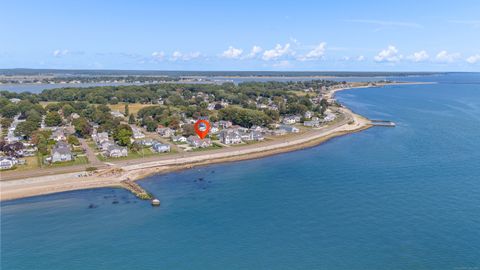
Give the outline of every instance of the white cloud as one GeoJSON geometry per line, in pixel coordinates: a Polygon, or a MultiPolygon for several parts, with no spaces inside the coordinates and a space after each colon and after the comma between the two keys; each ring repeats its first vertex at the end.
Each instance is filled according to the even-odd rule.
{"type": "Polygon", "coordinates": [[[421,51],[417,52],[416,52],[409,56],[408,55],[408,59],[409,59],[415,62],[421,62],[425,61],[429,59],[429,57],[428,53],[424,50],[421,51]]]}
{"type": "Polygon", "coordinates": [[[263,51],[263,49],[261,47],[254,45],[251,50],[246,56],[246,58],[253,58],[257,56],[257,55],[263,51]]]}
{"type": "Polygon", "coordinates": [[[156,60],[160,61],[164,59],[165,55],[166,54],[162,51],[156,51],[152,53],[152,57],[156,60]]]}
{"type": "Polygon", "coordinates": [[[450,63],[453,62],[460,57],[460,54],[458,53],[448,53],[448,52],[444,50],[440,52],[436,55],[436,60],[440,62],[450,63]]]}
{"type": "Polygon", "coordinates": [[[69,52],[69,50],[67,49],[62,49],[64,50],[58,49],[52,52],[53,56],[58,57],[64,56],[68,54],[69,52]]]}
{"type": "Polygon", "coordinates": [[[344,56],[344,58],[343,56],[341,60],[344,61],[349,61],[350,59],[350,57],[348,56],[344,56]]]}
{"type": "Polygon", "coordinates": [[[172,56],[170,58],[171,61],[176,61],[180,60],[185,61],[191,60],[197,58],[201,56],[201,52],[197,52],[183,53],[179,51],[174,51],[172,54],[172,56]]]}
{"type": "Polygon", "coordinates": [[[225,58],[236,59],[240,58],[243,52],[243,50],[242,49],[234,48],[233,46],[229,46],[229,48],[225,51],[223,52],[221,56],[225,58]]]}
{"type": "Polygon", "coordinates": [[[327,43],[323,42],[318,45],[312,50],[310,51],[305,55],[298,58],[298,60],[302,61],[317,60],[322,58],[325,53],[326,48],[326,44],[327,43]]]}
{"type": "Polygon", "coordinates": [[[365,56],[361,55],[359,56],[358,56],[356,60],[360,62],[365,60],[365,56]]]}
{"type": "Polygon", "coordinates": [[[374,57],[374,60],[378,62],[396,62],[400,61],[403,57],[402,55],[398,54],[398,50],[395,46],[391,45],[389,45],[388,48],[383,50],[379,52],[379,54],[374,57]]]}
{"type": "Polygon", "coordinates": [[[266,50],[263,54],[262,59],[267,61],[270,60],[275,60],[285,55],[291,54],[292,52],[290,49],[290,44],[288,43],[283,46],[282,46],[279,44],[276,45],[275,48],[274,48],[270,50],[266,50]]]}
{"type": "Polygon", "coordinates": [[[474,64],[480,62],[480,54],[475,54],[477,55],[473,55],[467,58],[466,61],[471,64],[474,64]]]}

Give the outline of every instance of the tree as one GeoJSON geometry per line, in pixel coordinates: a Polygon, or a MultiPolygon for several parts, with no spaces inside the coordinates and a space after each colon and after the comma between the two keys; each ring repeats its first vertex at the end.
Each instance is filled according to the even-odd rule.
{"type": "Polygon", "coordinates": [[[129,115],[128,123],[131,124],[135,124],[136,120],[134,115],[133,114],[133,113],[129,115]]]}
{"type": "Polygon", "coordinates": [[[64,105],[62,109],[63,113],[64,118],[65,117],[69,117],[73,112],[74,114],[75,110],[70,104],[65,104],[67,105],[64,105]]]}
{"type": "Polygon", "coordinates": [[[7,129],[12,124],[13,120],[10,118],[2,118],[0,121],[0,123],[2,127],[2,128],[7,129]]]}
{"type": "Polygon", "coordinates": [[[183,134],[184,136],[188,136],[195,135],[195,132],[194,125],[190,124],[185,124],[183,127],[183,134]]]}
{"type": "Polygon", "coordinates": [[[131,143],[130,137],[131,138],[133,134],[132,130],[130,126],[125,124],[121,124],[117,126],[113,133],[113,137],[117,142],[119,145],[124,146],[129,146],[131,143]]]}
{"type": "Polygon", "coordinates": [[[8,118],[12,118],[16,115],[17,115],[19,111],[17,106],[16,106],[13,104],[8,104],[1,109],[1,113],[3,117],[8,118]]]}
{"type": "Polygon", "coordinates": [[[129,107],[128,102],[126,105],[125,103],[124,111],[124,115],[127,116],[129,115],[129,107]]]}
{"type": "Polygon", "coordinates": [[[61,108],[61,104],[59,103],[49,103],[45,108],[46,111],[51,112],[58,112],[61,108]]]}
{"type": "Polygon", "coordinates": [[[73,123],[75,130],[75,132],[80,136],[84,138],[88,136],[92,133],[92,127],[89,123],[85,118],[82,117],[74,120],[73,119],[73,123]]]}
{"type": "Polygon", "coordinates": [[[67,141],[68,143],[76,146],[80,145],[79,139],[74,135],[69,135],[67,139],[67,141]]]}
{"type": "Polygon", "coordinates": [[[56,112],[48,112],[45,118],[45,123],[46,125],[51,127],[53,126],[57,126],[61,125],[62,121],[62,119],[60,115],[56,112]]]}
{"type": "Polygon", "coordinates": [[[32,133],[38,129],[37,123],[29,121],[23,121],[25,122],[20,122],[17,126],[14,133],[17,136],[31,137],[32,133]]]}

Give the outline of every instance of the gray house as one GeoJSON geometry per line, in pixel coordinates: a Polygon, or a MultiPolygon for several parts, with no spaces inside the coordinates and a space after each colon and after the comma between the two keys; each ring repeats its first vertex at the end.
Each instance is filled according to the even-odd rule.
{"type": "Polygon", "coordinates": [[[69,144],[63,141],[58,141],[52,149],[52,153],[51,160],[52,163],[69,161],[73,160],[73,156],[69,144]]]}
{"type": "Polygon", "coordinates": [[[105,152],[104,153],[106,156],[111,157],[117,158],[120,157],[124,157],[128,156],[128,152],[126,147],[122,147],[114,144],[109,146],[108,146],[105,152]]]}

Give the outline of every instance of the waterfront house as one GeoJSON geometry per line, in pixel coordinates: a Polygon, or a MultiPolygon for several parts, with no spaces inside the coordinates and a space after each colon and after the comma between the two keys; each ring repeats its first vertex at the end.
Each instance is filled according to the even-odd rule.
{"type": "Polygon", "coordinates": [[[260,132],[256,131],[252,131],[251,133],[250,131],[251,140],[256,141],[263,141],[264,139],[264,135],[260,132]]]}
{"type": "Polygon", "coordinates": [[[318,127],[320,125],[320,121],[316,120],[313,120],[309,121],[304,121],[304,126],[311,127],[318,127]]]}
{"type": "Polygon", "coordinates": [[[137,142],[140,144],[140,145],[149,147],[153,145],[155,143],[156,143],[158,142],[152,139],[143,139],[137,142]]]}
{"type": "Polygon", "coordinates": [[[336,115],[332,113],[326,113],[328,114],[324,117],[323,121],[325,122],[329,122],[333,121],[336,117],[336,115]]]}
{"type": "Polygon", "coordinates": [[[50,160],[52,163],[69,161],[73,160],[73,156],[70,147],[70,145],[64,141],[58,141],[54,146],[52,149],[52,153],[51,160],[50,160]]]}
{"type": "Polygon", "coordinates": [[[17,159],[13,157],[0,157],[0,169],[4,170],[11,169],[17,164],[17,159]]]}
{"type": "Polygon", "coordinates": [[[198,148],[196,147],[203,148],[208,147],[212,145],[211,140],[207,138],[205,139],[200,139],[199,137],[195,136],[189,136],[187,139],[188,144],[193,147],[198,148]]]}
{"type": "Polygon", "coordinates": [[[162,144],[162,143],[157,142],[153,144],[151,148],[152,150],[153,151],[159,153],[170,152],[170,145],[166,144],[162,144]]]}
{"type": "Polygon", "coordinates": [[[271,133],[272,135],[277,136],[281,136],[286,134],[287,133],[286,130],[282,129],[274,129],[276,130],[272,130],[271,133]]]}
{"type": "Polygon", "coordinates": [[[288,125],[281,125],[280,124],[279,129],[283,129],[284,130],[288,133],[298,133],[299,131],[299,129],[297,127],[288,125]]]}
{"type": "Polygon", "coordinates": [[[110,157],[116,158],[120,157],[124,157],[128,156],[128,152],[126,147],[122,147],[115,144],[111,144],[113,145],[108,146],[105,152],[104,153],[105,156],[110,157]]]}
{"type": "Polygon", "coordinates": [[[219,138],[222,143],[227,144],[237,144],[242,143],[242,139],[240,134],[237,130],[229,129],[225,129],[227,130],[222,130],[219,134],[219,138]]]}

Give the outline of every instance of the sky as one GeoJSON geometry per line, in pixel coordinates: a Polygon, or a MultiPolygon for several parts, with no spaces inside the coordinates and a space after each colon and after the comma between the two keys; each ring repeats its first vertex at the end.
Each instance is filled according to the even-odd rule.
{"type": "Polygon", "coordinates": [[[145,70],[256,70],[329,71],[480,71],[480,1],[410,1],[301,1],[208,1],[141,1],[104,0],[100,1],[44,1],[0,0],[0,68],[112,69],[145,70]]]}

